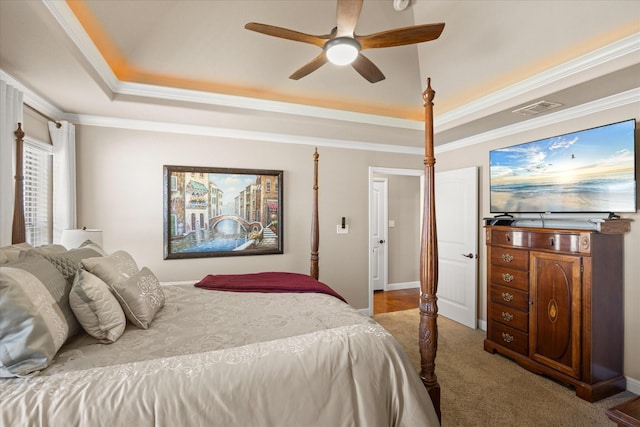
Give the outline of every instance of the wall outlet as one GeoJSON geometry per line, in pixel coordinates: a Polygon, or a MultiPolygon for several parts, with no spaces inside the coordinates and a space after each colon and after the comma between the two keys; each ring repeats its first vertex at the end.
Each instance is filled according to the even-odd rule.
{"type": "Polygon", "coordinates": [[[337,234],[348,234],[349,232],[349,225],[345,225],[345,226],[343,229],[341,224],[338,224],[337,227],[337,234]]]}

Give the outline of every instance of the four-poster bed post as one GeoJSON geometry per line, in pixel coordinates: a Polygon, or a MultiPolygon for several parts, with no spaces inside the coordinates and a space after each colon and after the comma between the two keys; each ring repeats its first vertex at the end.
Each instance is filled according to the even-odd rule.
{"type": "Polygon", "coordinates": [[[313,191],[312,214],[311,252],[310,267],[310,276],[317,280],[319,277],[319,256],[318,252],[319,246],[319,234],[318,211],[318,164],[319,154],[316,147],[313,155],[314,161],[314,178],[313,191]]]}
{"type": "Polygon", "coordinates": [[[440,389],[435,372],[435,362],[438,338],[437,321],[438,311],[437,302],[438,262],[437,239],[435,209],[435,175],[434,168],[435,164],[433,134],[433,101],[435,93],[430,84],[430,78],[428,78],[426,88],[423,94],[425,113],[425,144],[424,177],[425,181],[424,192],[423,218],[421,238],[420,273],[420,299],[419,310],[420,314],[419,335],[419,344],[421,359],[421,367],[420,376],[430,396],[439,419],[441,419],[440,402],[440,389]]]}
{"type": "Polygon", "coordinates": [[[25,134],[21,127],[21,123],[17,123],[17,128],[14,134],[16,137],[16,164],[15,187],[14,207],[12,229],[12,244],[24,243],[26,240],[24,209],[24,184],[23,161],[23,139],[25,134]]]}

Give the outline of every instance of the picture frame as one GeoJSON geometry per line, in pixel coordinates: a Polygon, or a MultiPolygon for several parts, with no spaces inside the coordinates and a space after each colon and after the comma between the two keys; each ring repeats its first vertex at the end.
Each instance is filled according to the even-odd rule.
{"type": "Polygon", "coordinates": [[[221,168],[163,165],[164,205],[163,225],[164,241],[164,259],[174,259],[279,254],[283,254],[283,170],[221,168]]]}

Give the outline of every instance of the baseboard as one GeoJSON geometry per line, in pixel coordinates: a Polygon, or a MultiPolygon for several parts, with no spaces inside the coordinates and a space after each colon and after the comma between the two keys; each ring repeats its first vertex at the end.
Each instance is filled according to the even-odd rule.
{"type": "Polygon", "coordinates": [[[487,329],[487,322],[484,320],[478,319],[477,324],[478,322],[478,328],[484,331],[488,330],[487,329]]]}
{"type": "Polygon", "coordinates": [[[418,281],[415,281],[411,282],[403,282],[399,283],[387,284],[385,291],[391,291],[405,289],[415,288],[419,288],[420,286],[420,282],[418,281]]]}
{"type": "Polygon", "coordinates": [[[363,309],[358,309],[358,313],[359,312],[364,315],[370,317],[372,316],[372,310],[369,308],[365,308],[363,309]]]}
{"type": "Polygon", "coordinates": [[[635,394],[640,395],[640,380],[632,378],[627,376],[626,379],[626,386],[627,390],[635,394]]]}

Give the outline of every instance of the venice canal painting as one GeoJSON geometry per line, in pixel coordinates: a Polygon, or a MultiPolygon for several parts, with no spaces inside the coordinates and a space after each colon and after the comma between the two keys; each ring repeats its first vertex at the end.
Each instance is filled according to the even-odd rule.
{"type": "Polygon", "coordinates": [[[282,225],[282,196],[283,172],[275,170],[238,169],[172,166],[164,166],[164,234],[165,240],[164,259],[173,259],[222,256],[277,254],[283,253],[282,225]]]}

